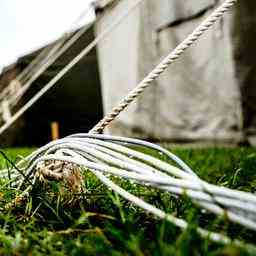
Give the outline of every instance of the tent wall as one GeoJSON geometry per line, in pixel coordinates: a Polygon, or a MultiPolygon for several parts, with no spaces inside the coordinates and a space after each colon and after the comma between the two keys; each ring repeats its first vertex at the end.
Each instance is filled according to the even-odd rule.
{"type": "MultiPolygon", "coordinates": [[[[140,31],[139,32],[140,27],[139,10],[135,10],[122,24],[123,25],[117,27],[111,34],[98,44],[97,50],[99,62],[99,67],[101,78],[103,101],[104,111],[107,112],[119,101],[121,97],[127,94],[137,82],[139,73],[137,68],[138,66],[138,55],[139,41],[138,39],[140,31]]],[[[109,8],[106,14],[103,11],[103,15],[98,19],[95,27],[96,29],[96,34],[100,34],[105,28],[109,26],[118,15],[121,15],[132,2],[133,1],[120,1],[120,4],[116,5],[115,8],[109,8]]],[[[137,103],[129,108],[125,115],[121,115],[119,120],[110,128],[118,130],[126,127],[132,128],[134,125],[134,114],[137,110],[137,103]],[[121,127],[119,129],[119,123],[121,127]]]]}
{"type": "MultiPolygon", "coordinates": [[[[234,12],[229,13],[211,29],[155,82],[152,86],[115,121],[108,127],[108,132],[116,134],[134,136],[146,138],[175,141],[216,141],[236,143],[243,140],[243,127],[240,82],[237,78],[236,62],[234,58],[234,48],[233,37],[237,33],[234,29],[234,12]]],[[[98,52],[102,84],[104,107],[104,111],[108,112],[131,89],[172,49],[179,43],[211,12],[218,2],[214,0],[188,0],[184,1],[176,0],[148,0],[142,2],[139,8],[135,11],[104,41],[98,45],[98,52]]],[[[112,6],[108,6],[104,11],[98,14],[96,25],[96,34],[99,34],[123,12],[130,6],[133,0],[123,0],[112,6]]]]}

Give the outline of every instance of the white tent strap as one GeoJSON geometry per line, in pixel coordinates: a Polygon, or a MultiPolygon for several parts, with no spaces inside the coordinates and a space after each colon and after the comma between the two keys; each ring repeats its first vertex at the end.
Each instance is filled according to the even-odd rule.
{"type": "MultiPolygon", "coordinates": [[[[38,77],[45,72],[46,69],[51,65],[66,51],[90,28],[92,24],[88,25],[78,30],[73,36],[72,33],[66,33],[62,38],[52,45],[49,46],[42,50],[42,52],[15,78],[17,79],[12,80],[8,87],[5,88],[0,95],[0,101],[7,98],[11,109],[18,103],[20,99],[38,77]],[[16,90],[12,90],[12,84],[17,81],[21,86],[16,90]]],[[[91,7],[85,10],[79,17],[79,20],[90,11],[91,7]]],[[[71,26],[71,32],[77,22],[71,26]]],[[[4,110],[0,108],[0,114],[4,110]]]]}
{"type": "Polygon", "coordinates": [[[99,35],[86,47],[69,63],[51,80],[37,93],[25,104],[14,114],[9,122],[4,124],[0,129],[0,135],[6,130],[32,106],[49,90],[72,68],[95,47],[98,43],[106,38],[118,25],[122,23],[125,19],[143,0],[135,0],[132,5],[105,30],[99,35]]]}
{"type": "Polygon", "coordinates": [[[90,6],[82,12],[76,20],[71,26],[72,27],[68,30],[71,31],[71,32],[65,33],[63,37],[59,40],[56,43],[42,61],[38,67],[35,67],[35,70],[32,70],[31,76],[29,80],[24,84],[21,90],[17,91],[17,93],[11,98],[10,102],[12,106],[17,104],[19,100],[30,87],[35,80],[42,74],[46,71],[48,67],[52,65],[55,61],[69,49],[72,45],[79,40],[79,39],[84,34],[91,28],[92,24],[87,25],[80,29],[73,35],[72,34],[72,30],[73,32],[74,28],[80,20],[88,14],[91,9],[91,6],[90,6]]]}
{"type": "Polygon", "coordinates": [[[27,77],[29,73],[34,67],[36,65],[43,59],[49,50],[49,47],[46,47],[29,65],[20,73],[18,74],[16,78],[11,81],[9,85],[2,90],[0,94],[0,100],[4,100],[3,99],[10,94],[11,90],[11,83],[15,80],[20,82],[23,83],[24,81],[23,79],[27,77]]]}
{"type": "Polygon", "coordinates": [[[49,57],[50,58],[46,58],[45,62],[32,76],[23,86],[21,90],[17,91],[17,93],[11,98],[11,102],[12,106],[17,104],[19,100],[30,87],[35,80],[42,74],[46,71],[46,69],[50,66],[66,51],[87,31],[91,26],[86,26],[80,30],[73,35],[67,42],[63,44],[63,42],[68,38],[64,37],[53,49],[53,51],[49,57]]]}
{"type": "MultiPolygon", "coordinates": [[[[29,65],[18,74],[14,80],[18,80],[19,82],[23,84],[27,83],[30,78],[46,63],[46,61],[53,57],[55,53],[59,50],[60,46],[69,38],[72,33],[69,32],[64,34],[62,38],[53,44],[50,45],[44,48],[32,61],[29,65]]],[[[77,26],[77,23],[84,17],[88,14],[92,7],[90,6],[84,10],[72,24],[69,30],[70,31],[74,31],[77,26]]],[[[10,86],[5,87],[3,91],[0,94],[0,100],[10,92],[8,91],[11,91],[10,86]]],[[[35,77],[34,80],[30,82],[30,84],[36,79],[35,77]]],[[[69,46],[65,48],[68,49],[69,46]]],[[[53,62],[51,62],[48,66],[52,63],[53,62]]]]}

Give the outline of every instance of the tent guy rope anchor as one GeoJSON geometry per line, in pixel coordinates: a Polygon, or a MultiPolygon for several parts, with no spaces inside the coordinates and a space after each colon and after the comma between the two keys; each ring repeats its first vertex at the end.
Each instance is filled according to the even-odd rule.
{"type": "MultiPolygon", "coordinates": [[[[81,189],[83,181],[81,174],[87,169],[96,175],[98,179],[108,187],[132,203],[157,216],[173,223],[184,230],[188,224],[183,220],[166,213],[125,190],[111,180],[108,175],[130,180],[142,185],[169,192],[176,196],[186,194],[197,205],[217,215],[224,216],[230,220],[256,232],[256,198],[254,194],[234,190],[210,184],[202,180],[180,159],[172,153],[157,145],[140,140],[128,138],[96,134],[102,131],[112,121],[156,79],[171,64],[187,49],[234,5],[237,0],[226,0],[172,52],[133,90],[87,134],[76,134],[50,143],[37,150],[23,160],[17,163],[18,169],[4,170],[0,173],[0,177],[6,179],[11,176],[11,182],[14,187],[23,192],[20,197],[27,196],[38,179],[53,180],[57,181],[75,179],[76,189],[81,189]],[[175,166],[156,158],[141,152],[141,148],[154,150],[162,154],[175,163],[175,166]],[[139,149],[134,150],[130,146],[136,145],[139,149]]],[[[198,232],[204,237],[223,243],[228,243],[232,240],[222,235],[198,228],[198,232]]]]}

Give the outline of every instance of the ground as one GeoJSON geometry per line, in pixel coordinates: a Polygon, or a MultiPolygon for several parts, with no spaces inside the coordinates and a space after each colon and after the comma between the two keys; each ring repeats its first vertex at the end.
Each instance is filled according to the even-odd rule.
{"type": "MultiPolygon", "coordinates": [[[[86,189],[83,195],[70,196],[64,188],[53,182],[42,186],[41,184],[34,188],[31,198],[22,205],[13,209],[6,209],[5,205],[13,199],[15,192],[2,182],[0,189],[0,255],[135,255],[225,255],[229,256],[244,255],[256,255],[256,233],[231,223],[225,219],[218,218],[198,208],[187,198],[176,198],[169,194],[154,190],[149,190],[128,182],[122,182],[122,186],[160,208],[177,216],[185,218],[190,224],[186,231],[182,231],[166,221],[160,220],[127,202],[102,185],[93,175],[86,171],[85,176],[86,189]],[[199,237],[195,230],[198,225],[226,235],[232,238],[241,240],[244,244],[237,248],[233,243],[224,246],[199,237]]],[[[175,153],[188,163],[197,173],[202,178],[212,183],[255,193],[256,183],[256,153],[254,149],[248,148],[208,148],[206,149],[171,149],[175,153]]],[[[20,155],[27,155],[33,149],[7,149],[3,152],[13,161],[20,155]]],[[[5,168],[8,162],[3,156],[0,160],[0,169],[5,168]]]]}

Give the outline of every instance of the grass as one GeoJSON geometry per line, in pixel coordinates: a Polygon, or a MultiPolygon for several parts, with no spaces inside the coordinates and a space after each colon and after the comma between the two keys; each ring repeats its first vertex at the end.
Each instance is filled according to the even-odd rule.
{"type": "MultiPolygon", "coordinates": [[[[88,170],[85,174],[85,190],[83,195],[73,196],[62,187],[54,182],[50,182],[46,185],[40,184],[33,189],[30,199],[21,206],[14,209],[6,209],[5,205],[15,197],[15,192],[3,184],[0,187],[0,255],[135,255],[224,255],[228,256],[245,255],[256,255],[256,250],[252,245],[256,243],[256,233],[245,229],[224,219],[218,218],[198,208],[187,198],[176,198],[167,193],[142,187],[126,181],[118,181],[123,187],[156,206],[179,217],[185,218],[189,223],[189,229],[182,231],[166,221],[160,220],[129,203],[102,185],[88,170]],[[244,242],[243,246],[237,247],[232,243],[228,245],[220,245],[199,237],[195,230],[198,225],[229,236],[234,239],[238,239],[244,242]]],[[[176,149],[172,150],[192,167],[198,173],[200,177],[212,183],[246,191],[255,192],[256,182],[256,154],[254,149],[248,148],[221,149],[217,148],[208,148],[206,149],[176,149]]],[[[27,155],[32,149],[8,149],[3,151],[13,160],[19,155],[27,155]]],[[[7,167],[5,158],[0,158],[0,169],[7,167]]]]}

